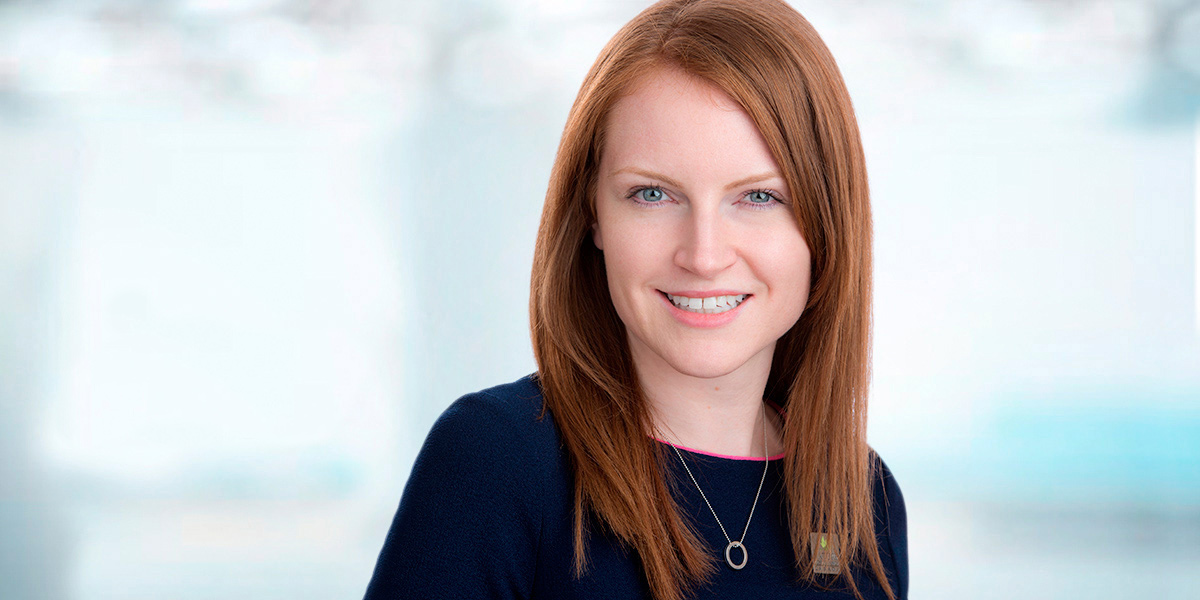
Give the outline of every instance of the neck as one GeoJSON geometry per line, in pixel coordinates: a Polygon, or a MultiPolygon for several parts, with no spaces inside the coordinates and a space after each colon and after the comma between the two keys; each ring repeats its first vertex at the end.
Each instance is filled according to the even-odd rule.
{"type": "Polygon", "coordinates": [[[764,449],[764,413],[766,418],[766,440],[767,456],[775,456],[782,452],[782,422],[775,410],[763,406],[763,397],[774,349],[767,348],[732,372],[716,376],[698,376],[680,372],[652,352],[639,352],[640,348],[631,348],[640,384],[648,402],[655,429],[654,437],[672,444],[708,453],[742,457],[762,457],[764,449]]]}

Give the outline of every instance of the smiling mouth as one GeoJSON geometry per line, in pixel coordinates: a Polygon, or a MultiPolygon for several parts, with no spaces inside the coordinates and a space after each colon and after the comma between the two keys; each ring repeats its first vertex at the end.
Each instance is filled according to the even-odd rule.
{"type": "Polygon", "coordinates": [[[674,295],[659,291],[679,309],[689,312],[701,314],[718,314],[734,309],[752,294],[726,295],[698,298],[694,298],[674,295]]]}

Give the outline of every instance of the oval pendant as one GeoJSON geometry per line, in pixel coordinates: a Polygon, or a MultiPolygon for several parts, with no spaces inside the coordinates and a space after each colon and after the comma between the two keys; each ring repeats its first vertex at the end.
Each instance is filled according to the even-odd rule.
{"type": "Polygon", "coordinates": [[[742,569],[745,565],[748,559],[748,553],[745,546],[738,541],[731,541],[727,546],[725,550],[725,557],[727,562],[733,569],[738,570],[742,569]],[[741,561],[738,563],[734,563],[729,552],[736,548],[741,549],[742,553],[741,561]]]}

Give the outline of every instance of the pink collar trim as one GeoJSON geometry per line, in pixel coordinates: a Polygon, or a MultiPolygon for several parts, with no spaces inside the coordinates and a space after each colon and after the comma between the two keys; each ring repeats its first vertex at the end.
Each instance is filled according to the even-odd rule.
{"type": "MultiPolygon", "coordinates": [[[[787,452],[782,452],[772,456],[765,457],[753,457],[725,455],[708,452],[679,445],[672,444],[656,437],[652,438],[661,443],[673,446],[679,449],[698,454],[725,459],[750,461],[777,460],[783,458],[787,452]]],[[[786,418],[786,411],[783,410],[773,402],[767,401],[767,404],[778,412],[782,416],[786,418]]]]}
{"type": "Polygon", "coordinates": [[[782,452],[776,455],[767,457],[750,457],[727,455],[717,454],[670,443],[655,437],[656,441],[693,453],[715,457],[724,459],[750,461],[776,460],[784,457],[787,452],[782,452]]]}

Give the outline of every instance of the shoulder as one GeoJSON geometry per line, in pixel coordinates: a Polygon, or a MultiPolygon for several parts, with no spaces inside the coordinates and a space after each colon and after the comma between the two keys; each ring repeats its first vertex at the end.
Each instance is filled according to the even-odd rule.
{"type": "Polygon", "coordinates": [[[878,453],[873,448],[870,452],[872,467],[873,484],[877,493],[885,503],[890,504],[894,502],[900,504],[903,510],[903,496],[895,475],[878,453]]]}
{"type": "Polygon", "coordinates": [[[556,447],[557,433],[548,411],[544,410],[542,393],[535,374],[530,374],[515,381],[491,387],[462,396],[450,404],[433,424],[426,442],[427,447],[432,441],[453,446],[456,454],[482,454],[495,457],[534,455],[545,459],[548,451],[556,447]]]}
{"type": "Polygon", "coordinates": [[[554,431],[548,413],[541,419],[541,393],[531,375],[514,382],[468,394],[454,401],[436,420],[418,454],[368,588],[367,598],[422,597],[458,597],[525,598],[530,597],[547,503],[547,492],[557,492],[547,483],[558,468],[554,431]]]}
{"type": "Polygon", "coordinates": [[[453,469],[457,472],[455,479],[483,484],[503,479],[506,487],[521,483],[521,491],[527,494],[544,485],[559,467],[560,457],[558,434],[549,411],[544,409],[541,390],[534,373],[514,381],[464,395],[451,403],[435,421],[414,464],[414,474],[432,470],[453,469]]]}
{"type": "Polygon", "coordinates": [[[450,405],[442,416],[443,419],[462,413],[469,415],[481,413],[487,416],[518,420],[528,418],[531,413],[541,413],[543,399],[541,389],[537,382],[537,373],[532,373],[514,381],[494,386],[462,396],[450,405]]]}
{"type": "Polygon", "coordinates": [[[898,598],[906,598],[908,585],[907,526],[907,513],[904,498],[895,475],[881,457],[872,449],[870,453],[872,466],[872,484],[876,529],[880,542],[887,545],[880,550],[888,552],[894,562],[893,566],[899,589],[898,598]]]}

